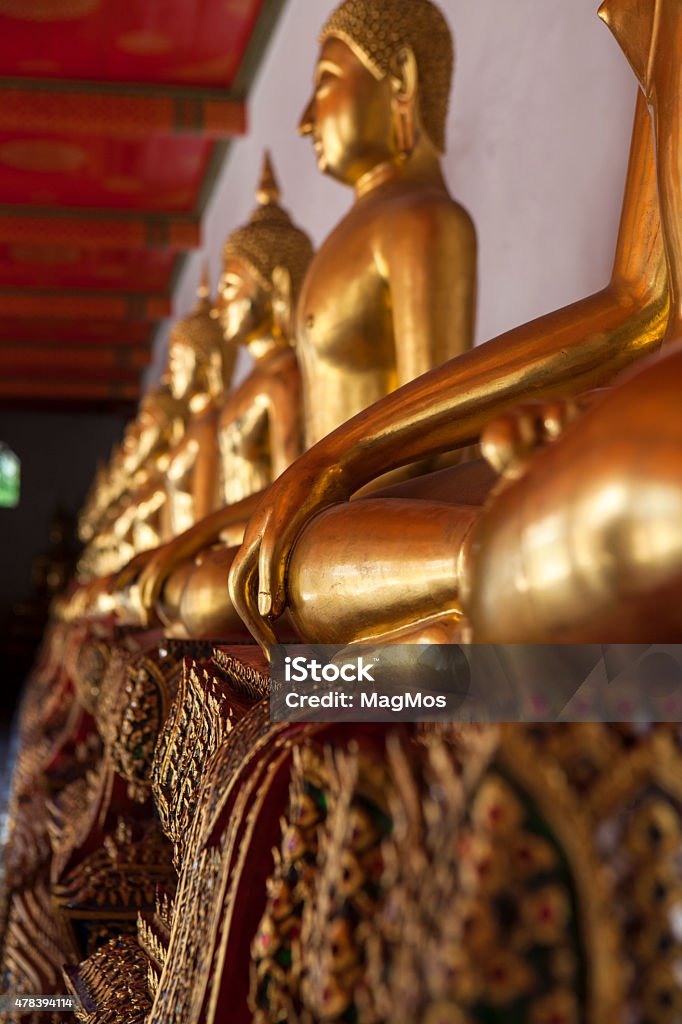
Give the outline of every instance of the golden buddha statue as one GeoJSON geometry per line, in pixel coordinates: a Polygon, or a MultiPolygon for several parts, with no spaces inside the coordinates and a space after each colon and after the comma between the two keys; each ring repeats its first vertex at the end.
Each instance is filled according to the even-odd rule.
{"type": "MultiPolygon", "coordinates": [[[[311,449],[273,485],[250,522],[228,580],[232,601],[263,647],[274,641],[273,621],[287,608],[300,634],[310,641],[345,642],[378,637],[409,638],[455,636],[462,613],[460,587],[466,569],[467,535],[479,516],[487,487],[472,487],[463,466],[399,486],[385,495],[342,504],[380,474],[412,461],[472,443],[488,421],[526,399],[576,395],[611,381],[622,368],[661,345],[672,303],[669,334],[677,334],[679,293],[674,283],[670,302],[668,268],[674,278],[680,236],[679,87],[679,4],[660,0],[658,10],[667,10],[666,30],[650,48],[654,6],[623,4],[609,20],[641,80],[649,75],[647,93],[656,127],[656,161],[644,98],[638,101],[620,232],[611,282],[601,292],[511,331],[419,378],[371,407],[311,449]]],[[[615,0],[601,14],[616,10],[615,0]]]]}
{"type": "Polygon", "coordinates": [[[472,346],[475,305],[476,243],[471,217],[449,195],[440,166],[453,63],[452,37],[442,13],[428,0],[346,0],[332,14],[320,34],[321,49],[315,74],[313,95],[302,117],[299,130],[312,138],[320,170],[355,190],[355,205],[320,248],[307,277],[299,305],[296,338],[304,379],[307,447],[394,389],[472,346]]]}
{"type": "MultiPolygon", "coordinates": [[[[471,218],[449,195],[440,166],[453,60],[452,38],[442,14],[429,0],[344,0],[323,28],[312,97],[301,118],[300,131],[313,139],[319,169],[355,191],[354,206],[319,249],[307,273],[298,303],[294,333],[302,373],[306,447],[313,445],[359,411],[425,371],[470,348],[473,340],[476,276],[476,238],[471,218]]],[[[223,635],[240,622],[230,605],[224,580],[235,551],[226,548],[203,559],[193,578],[187,579],[182,600],[183,629],[191,635],[223,635]]],[[[232,529],[223,539],[234,545],[242,538],[234,532],[236,505],[215,522],[232,529]]],[[[239,516],[239,532],[256,503],[251,499],[239,516]]],[[[147,608],[156,596],[153,587],[142,601],[147,608]]]]}
{"type": "Polygon", "coordinates": [[[100,459],[97,464],[95,475],[89,488],[78,516],[77,525],[78,538],[83,544],[87,544],[93,537],[108,503],[106,492],[108,477],[108,467],[104,460],[100,459]]]}
{"type": "Polygon", "coordinates": [[[218,420],[218,439],[221,458],[221,505],[233,505],[266,488],[300,453],[302,446],[301,385],[297,359],[292,346],[293,310],[314,251],[308,235],[296,227],[279,204],[280,191],[267,153],[257,193],[258,205],[247,224],[230,234],[223,251],[223,268],[216,311],[227,343],[235,347],[244,346],[254,362],[250,374],[237,390],[225,398],[218,420]]]}
{"type": "Polygon", "coordinates": [[[173,396],[169,375],[166,370],[159,384],[142,398],[136,416],[127,424],[121,443],[114,446],[108,466],[100,465],[79,517],[79,536],[86,546],[79,562],[79,578],[84,579],[111,572],[137,550],[134,541],[127,536],[135,516],[136,503],[133,497],[144,488],[166,451],[181,438],[186,418],[185,402],[173,396]]]}
{"type": "Polygon", "coordinates": [[[177,603],[185,581],[193,568],[194,556],[219,539],[221,532],[231,526],[239,543],[251,506],[248,498],[261,491],[297,457],[303,446],[300,370],[292,344],[293,309],[314,250],[308,236],[293,224],[288,214],[279,204],[280,192],[267,154],[257,190],[258,205],[247,224],[230,234],[223,251],[223,269],[213,324],[232,353],[244,346],[254,363],[245,380],[232,392],[224,392],[214,407],[210,425],[204,417],[201,440],[188,430],[168,473],[172,479],[178,466],[184,472],[190,454],[193,460],[193,513],[184,524],[177,518],[176,526],[190,527],[198,520],[195,529],[173,530],[175,540],[154,552],[131,585],[129,616],[138,621],[150,618],[154,608],[169,627],[177,616],[177,603]]]}
{"type": "Polygon", "coordinates": [[[67,618],[89,615],[108,615],[118,612],[117,574],[143,552],[158,545],[171,531],[165,479],[172,453],[178,450],[192,417],[204,411],[215,395],[223,390],[230,378],[234,361],[233,352],[223,355],[222,335],[210,314],[211,306],[206,283],[202,279],[195,311],[175,324],[170,336],[168,364],[160,383],[142,399],[137,416],[127,427],[121,445],[116,448],[108,475],[110,482],[109,505],[79,563],[79,578],[86,582],[62,610],[67,618]]]}
{"type": "Polygon", "coordinates": [[[170,375],[177,395],[189,395],[189,417],[183,436],[169,451],[167,464],[158,475],[156,487],[163,495],[162,501],[166,506],[163,528],[149,538],[145,549],[156,547],[160,542],[185,530],[212,508],[212,502],[199,469],[212,456],[218,402],[230,387],[236,356],[235,350],[224,344],[221,330],[212,315],[212,303],[205,271],[198,290],[198,303],[193,313],[176,324],[169,338],[168,357],[170,375]]]}
{"type": "MultiPolygon", "coordinates": [[[[142,398],[137,415],[128,425],[110,473],[113,483],[109,504],[94,534],[94,545],[109,551],[104,560],[94,559],[98,570],[93,575],[101,575],[116,570],[139,550],[142,543],[137,531],[143,520],[140,511],[142,497],[163,466],[169,449],[182,438],[187,416],[187,404],[166,370],[159,384],[142,398]]],[[[151,514],[146,519],[151,522],[151,514]]]]}

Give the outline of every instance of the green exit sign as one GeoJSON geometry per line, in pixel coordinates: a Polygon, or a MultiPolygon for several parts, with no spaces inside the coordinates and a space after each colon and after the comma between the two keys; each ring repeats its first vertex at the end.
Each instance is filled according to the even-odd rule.
{"type": "Polygon", "coordinates": [[[19,505],[20,489],[20,461],[17,455],[5,444],[0,441],[0,507],[10,508],[19,505]]]}

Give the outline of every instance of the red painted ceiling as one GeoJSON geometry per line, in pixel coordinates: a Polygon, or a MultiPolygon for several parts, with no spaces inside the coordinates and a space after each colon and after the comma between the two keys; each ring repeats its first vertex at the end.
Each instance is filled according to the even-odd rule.
{"type": "Polygon", "coordinates": [[[9,288],[42,289],[50,288],[107,290],[162,294],[167,287],[174,267],[175,255],[166,252],[118,251],[102,251],[83,249],[76,245],[29,243],[0,244],[0,290],[9,288]]]}
{"type": "Polygon", "coordinates": [[[140,367],[147,361],[158,319],[168,314],[183,252],[200,244],[201,211],[226,150],[226,140],[245,131],[244,94],[248,87],[246,66],[254,73],[253,34],[259,18],[271,22],[285,0],[0,0],[0,400],[65,402],[133,400],[139,393],[140,367]],[[239,74],[238,95],[231,91],[239,74]]]}
{"type": "Polygon", "coordinates": [[[178,84],[227,88],[232,84],[264,0],[0,0],[0,74],[7,76],[33,76],[98,81],[178,84]]]}
{"type": "Polygon", "coordinates": [[[13,204],[27,202],[36,206],[87,207],[178,212],[191,212],[211,156],[213,144],[209,139],[154,135],[145,140],[129,140],[48,133],[0,132],[0,178],[3,202],[13,204]]]}

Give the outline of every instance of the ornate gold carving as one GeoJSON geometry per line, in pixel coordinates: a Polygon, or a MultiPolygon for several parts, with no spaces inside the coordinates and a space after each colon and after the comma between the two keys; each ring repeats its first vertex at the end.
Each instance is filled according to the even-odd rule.
{"type": "Polygon", "coordinates": [[[102,682],[105,677],[111,649],[110,640],[94,637],[85,639],[75,658],[75,664],[72,671],[77,696],[83,708],[91,714],[95,714],[99,699],[102,682]]]}
{"type": "Polygon", "coordinates": [[[327,818],[319,839],[319,860],[321,869],[313,883],[311,896],[304,906],[298,968],[302,1003],[314,1019],[328,1021],[358,1018],[363,999],[365,964],[364,944],[369,924],[380,906],[380,883],[382,870],[381,845],[392,827],[387,804],[389,781],[386,764],[378,756],[360,751],[353,742],[347,751],[328,752],[329,793],[327,818]]]}
{"type": "Polygon", "coordinates": [[[254,1013],[253,1024],[269,1024],[273,1021],[294,1021],[300,1009],[298,994],[300,983],[300,937],[303,909],[311,898],[311,881],[315,873],[320,826],[327,816],[329,781],[323,756],[312,746],[294,747],[288,813],[282,820],[282,841],[280,849],[274,851],[275,870],[268,882],[268,903],[251,948],[252,961],[250,1007],[254,1013]]]}
{"type": "MultiPolygon", "coordinates": [[[[318,869],[309,889],[304,889],[302,935],[297,936],[296,855],[305,858],[318,839],[282,827],[292,838],[293,859],[280,854],[269,886],[270,902],[251,951],[255,961],[252,998],[258,1024],[274,1021],[355,1020],[361,1023],[502,1021],[512,1012],[532,1022],[600,1020],[623,1014],[622,953],[609,915],[614,895],[597,854],[588,819],[553,759],[538,761],[521,729],[423,729],[420,743],[394,732],[384,753],[355,747],[328,753],[329,814],[324,822],[314,815],[309,820],[319,834],[318,869]]],[[[300,755],[295,763],[292,793],[306,780],[300,755]]],[[[669,813],[656,814],[656,822],[665,821],[672,844],[674,831],[669,813]]]]}
{"type": "Polygon", "coordinates": [[[628,976],[628,1012],[633,1016],[666,1024],[677,1019],[682,1011],[682,989],[675,974],[680,952],[679,909],[682,904],[682,885],[680,879],[680,857],[682,853],[682,756],[680,728],[676,725],[648,726],[592,725],[588,733],[582,725],[566,726],[558,746],[567,773],[571,773],[573,764],[581,765],[582,793],[587,816],[591,822],[601,856],[609,866],[616,882],[613,916],[620,928],[631,969],[628,976]],[[588,741],[581,745],[583,731],[588,741]]]}
{"type": "Polygon", "coordinates": [[[202,774],[210,757],[232,729],[235,713],[232,700],[222,682],[197,663],[185,664],[178,693],[171,712],[162,730],[156,750],[152,770],[152,789],[158,814],[165,833],[174,845],[176,866],[181,864],[184,844],[191,824],[202,774]]]}
{"type": "Polygon", "coordinates": [[[156,649],[128,664],[125,681],[109,733],[108,757],[112,768],[128,782],[128,795],[136,802],[143,803],[150,795],[150,776],[155,747],[162,727],[178,688],[184,654],[189,649],[186,643],[169,640],[161,643],[156,649]]]}
{"type": "Polygon", "coordinates": [[[174,887],[175,875],[171,863],[171,850],[157,823],[153,821],[144,826],[120,818],[115,831],[105,839],[103,846],[88,855],[65,877],[53,886],[54,897],[68,916],[86,919],[90,916],[104,920],[129,917],[136,920],[138,909],[155,907],[156,885],[161,882],[166,888],[174,887]]]}
{"type": "Polygon", "coordinates": [[[138,942],[148,959],[148,972],[147,976],[150,995],[153,1001],[158,990],[161,973],[167,959],[172,920],[173,899],[162,886],[157,886],[154,913],[139,913],[137,921],[137,936],[138,942]]]}
{"type": "Polygon", "coordinates": [[[83,1009],[76,1016],[84,1024],[144,1024],[150,1007],[150,1002],[146,979],[147,960],[133,936],[122,936],[111,940],[76,967],[67,967],[63,973],[70,992],[80,1000],[83,1009]]]}
{"type": "MultiPolygon", "coordinates": [[[[68,938],[54,914],[50,890],[45,876],[39,878],[29,887],[13,895],[4,941],[1,991],[10,994],[57,994],[64,991],[61,979],[61,966],[66,956],[74,956],[68,938]]],[[[49,1020],[65,1019],[62,1014],[47,1017],[44,1013],[17,1012],[7,1015],[8,1024],[45,1024],[49,1020]]]]}
{"type": "MultiPolygon", "coordinates": [[[[162,976],[149,1024],[168,1024],[171,1020],[181,1024],[196,1017],[209,984],[217,933],[225,924],[223,886],[228,884],[227,871],[230,864],[231,848],[239,831],[244,800],[259,777],[261,761],[282,730],[270,727],[268,703],[262,700],[243,715],[207,766],[196,814],[187,842],[186,854],[173,910],[173,921],[167,964],[162,976]],[[226,804],[231,807],[228,821],[219,826],[226,804]]],[[[232,871],[236,883],[238,873],[232,871]]]]}
{"type": "Polygon", "coordinates": [[[6,884],[12,888],[17,889],[29,884],[41,867],[49,861],[51,850],[46,824],[45,794],[37,790],[13,797],[10,807],[10,820],[8,841],[5,853],[4,861],[6,884]]]}
{"type": "Polygon", "coordinates": [[[245,659],[243,650],[239,657],[228,649],[214,648],[212,657],[215,665],[228,680],[231,687],[234,691],[255,702],[269,695],[270,687],[270,680],[269,673],[260,669],[245,659]]]}
{"type": "Polygon", "coordinates": [[[370,1004],[363,1019],[449,1021],[504,1020],[512,1010],[524,1020],[606,1020],[606,1011],[619,1011],[620,962],[608,926],[605,896],[610,894],[579,808],[554,764],[533,762],[518,734],[509,730],[497,752],[496,729],[479,732],[479,749],[428,736],[422,766],[400,743],[390,743],[391,775],[397,781],[391,800],[394,828],[383,849],[385,901],[368,945],[370,1004]]]}
{"type": "Polygon", "coordinates": [[[341,38],[369,70],[379,79],[397,72],[396,61],[401,51],[408,47],[414,52],[419,72],[420,111],[424,128],[431,140],[442,153],[445,148],[445,126],[454,61],[452,37],[446,21],[440,10],[429,0],[344,0],[329,18],[320,35],[320,44],[330,37],[341,38]]]}
{"type": "Polygon", "coordinates": [[[173,928],[167,952],[166,969],[158,974],[150,961],[150,990],[153,985],[155,996],[149,1024],[166,1024],[172,1021],[178,1024],[191,1019],[192,1000],[200,1002],[208,979],[211,961],[210,939],[219,909],[216,904],[219,892],[219,884],[222,861],[222,845],[195,852],[191,870],[181,876],[173,918],[173,928]]]}

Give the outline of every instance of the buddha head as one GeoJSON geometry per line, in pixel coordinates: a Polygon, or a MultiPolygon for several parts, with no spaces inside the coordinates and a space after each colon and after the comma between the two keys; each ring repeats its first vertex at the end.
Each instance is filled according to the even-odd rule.
{"type": "Polygon", "coordinates": [[[189,403],[194,396],[218,397],[229,387],[234,361],[232,353],[225,350],[221,331],[211,314],[212,307],[207,280],[204,274],[198,290],[198,302],[193,312],[176,323],[171,330],[168,349],[168,363],[166,377],[173,399],[189,403]]]}
{"type": "Polygon", "coordinates": [[[298,130],[312,137],[320,170],[345,184],[353,185],[377,165],[408,160],[416,149],[431,149],[436,156],[445,149],[445,127],[454,60],[452,36],[444,16],[430,0],[345,0],[330,16],[322,31],[312,97],[304,112],[298,130]]]}
{"type": "Polygon", "coordinates": [[[136,419],[136,468],[145,463],[147,459],[180,440],[187,417],[186,403],[177,399],[171,389],[171,374],[166,370],[159,384],[145,394],[140,404],[136,419]]]}
{"type": "Polygon", "coordinates": [[[312,243],[307,235],[293,224],[287,212],[279,204],[280,194],[269,157],[266,153],[260,182],[256,193],[258,204],[247,224],[234,231],[229,237],[223,249],[223,271],[219,286],[216,312],[225,340],[232,345],[247,345],[254,340],[272,337],[288,344],[291,338],[292,316],[305,274],[313,254],[312,243]]]}

